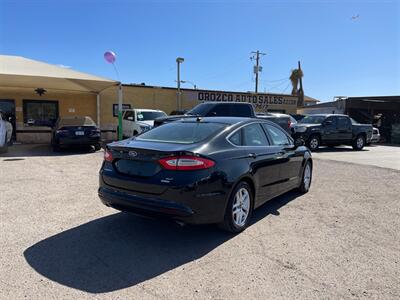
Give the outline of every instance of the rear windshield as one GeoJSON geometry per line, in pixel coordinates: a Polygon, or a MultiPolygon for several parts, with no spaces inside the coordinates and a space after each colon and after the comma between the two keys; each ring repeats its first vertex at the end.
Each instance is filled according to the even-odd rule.
{"type": "Polygon", "coordinates": [[[137,113],[137,117],[138,121],[144,121],[153,120],[157,118],[166,116],[167,115],[163,112],[159,112],[155,111],[154,112],[150,111],[138,111],[137,113]]]}
{"type": "Polygon", "coordinates": [[[308,115],[297,122],[300,124],[322,124],[322,123],[326,118],[326,116],[325,116],[308,115]]]}
{"type": "Polygon", "coordinates": [[[59,121],[58,125],[59,127],[68,126],[96,126],[96,125],[93,120],[89,117],[82,117],[76,116],[78,117],[65,118],[61,118],[59,121]]]}
{"type": "Polygon", "coordinates": [[[215,134],[219,131],[229,125],[226,124],[217,123],[197,122],[172,122],[155,128],[151,130],[144,133],[137,137],[137,140],[150,141],[167,142],[172,143],[187,144],[196,143],[206,139],[215,134]]]}

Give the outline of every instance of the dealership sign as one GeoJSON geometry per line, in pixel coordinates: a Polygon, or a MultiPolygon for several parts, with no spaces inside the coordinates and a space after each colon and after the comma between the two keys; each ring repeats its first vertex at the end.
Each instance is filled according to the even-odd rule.
{"type": "Polygon", "coordinates": [[[269,105],[286,105],[297,106],[297,97],[285,95],[265,94],[241,93],[228,92],[218,91],[184,91],[185,98],[188,100],[195,100],[201,102],[241,102],[245,102],[252,103],[256,109],[267,109],[269,105]]]}

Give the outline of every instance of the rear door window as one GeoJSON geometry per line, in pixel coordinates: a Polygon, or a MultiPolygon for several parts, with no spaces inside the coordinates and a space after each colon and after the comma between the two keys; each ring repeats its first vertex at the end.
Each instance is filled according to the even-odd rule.
{"type": "Polygon", "coordinates": [[[291,143],[284,131],[279,128],[267,124],[263,124],[264,129],[267,131],[272,141],[272,144],[275,145],[279,146],[284,145],[290,145],[291,143]]]}
{"type": "Polygon", "coordinates": [[[244,127],[243,128],[243,145],[246,146],[268,146],[268,141],[264,131],[263,130],[259,123],[254,123],[256,124],[251,124],[244,127]]]}
{"type": "Polygon", "coordinates": [[[345,117],[338,117],[338,128],[341,129],[346,129],[350,127],[351,126],[351,122],[349,118],[345,117]]]}

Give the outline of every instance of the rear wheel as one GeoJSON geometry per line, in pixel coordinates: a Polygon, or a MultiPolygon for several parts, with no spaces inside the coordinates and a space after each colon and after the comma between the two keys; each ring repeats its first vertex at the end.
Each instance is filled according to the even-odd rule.
{"type": "Polygon", "coordinates": [[[353,149],[358,151],[362,150],[365,145],[365,137],[362,135],[358,135],[360,136],[357,136],[355,140],[354,140],[352,145],[353,149]]]}
{"type": "Polygon", "coordinates": [[[253,197],[251,187],[247,183],[242,181],[235,188],[229,200],[225,213],[224,221],[221,225],[222,229],[234,233],[238,233],[244,230],[249,224],[253,208],[253,197]]]}
{"type": "Polygon", "coordinates": [[[94,147],[95,151],[99,151],[101,149],[101,145],[99,144],[98,144],[94,145],[94,147]]]}
{"type": "Polygon", "coordinates": [[[314,151],[318,149],[320,145],[320,139],[318,135],[312,135],[309,139],[307,143],[308,148],[312,151],[314,151]]]}
{"type": "Polygon", "coordinates": [[[304,168],[300,186],[299,186],[298,190],[302,193],[307,193],[309,190],[311,184],[312,176],[312,166],[310,161],[308,161],[305,166],[304,168]]]}

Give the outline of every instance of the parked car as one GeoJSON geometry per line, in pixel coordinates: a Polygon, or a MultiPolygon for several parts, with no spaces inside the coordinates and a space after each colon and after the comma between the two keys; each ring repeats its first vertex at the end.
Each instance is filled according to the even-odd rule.
{"type": "Polygon", "coordinates": [[[4,114],[1,110],[0,113],[0,153],[5,152],[7,152],[8,148],[12,143],[12,139],[13,129],[12,125],[6,117],[5,112],[4,114]]]}
{"type": "Polygon", "coordinates": [[[365,145],[370,142],[372,135],[372,125],[366,124],[353,124],[351,120],[347,115],[333,114],[316,114],[312,115],[308,115],[301,119],[295,127],[295,133],[292,135],[295,140],[300,139],[304,140],[311,151],[318,150],[319,146],[324,145],[332,147],[340,145],[351,145],[354,150],[362,150],[365,145]]]}
{"type": "Polygon", "coordinates": [[[266,120],[245,118],[209,117],[202,118],[196,117],[176,121],[157,127],[134,138],[108,144],[105,151],[103,164],[100,171],[100,186],[98,192],[101,201],[107,206],[144,215],[168,217],[186,223],[202,224],[207,223],[219,223],[225,229],[232,232],[240,232],[248,226],[253,209],[257,208],[268,200],[295,188],[305,193],[309,190],[312,177],[312,160],[310,151],[305,147],[300,145],[296,146],[292,138],[276,124],[266,120]]]}
{"type": "Polygon", "coordinates": [[[95,123],[90,117],[86,116],[75,116],[71,117],[63,117],[58,119],[52,131],[52,138],[51,143],[54,151],[59,151],[61,148],[75,146],[94,146],[96,151],[101,149],[101,145],[100,130],[95,123]]]}
{"type": "Polygon", "coordinates": [[[306,115],[300,114],[290,114],[297,122],[304,118],[305,116],[306,115]]]}
{"type": "Polygon", "coordinates": [[[156,119],[154,122],[155,127],[163,124],[186,118],[190,118],[194,116],[201,117],[214,117],[218,116],[235,117],[247,117],[252,118],[256,116],[253,106],[249,103],[231,102],[206,102],[199,104],[185,114],[183,115],[170,116],[156,119]]]}
{"type": "Polygon", "coordinates": [[[279,113],[266,113],[260,114],[258,113],[256,114],[257,118],[261,118],[266,119],[275,123],[282,127],[282,128],[290,134],[294,133],[294,127],[297,123],[297,122],[291,115],[279,113]]]}
{"type": "Polygon", "coordinates": [[[150,129],[154,126],[154,121],[156,118],[163,117],[167,116],[167,114],[161,110],[143,109],[128,109],[123,111],[123,122],[122,120],[123,136],[126,138],[138,135],[139,134],[150,129]]]}
{"type": "Polygon", "coordinates": [[[374,143],[378,143],[380,140],[380,133],[378,128],[373,127],[373,131],[371,141],[369,142],[374,143]]]}

